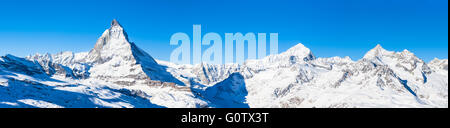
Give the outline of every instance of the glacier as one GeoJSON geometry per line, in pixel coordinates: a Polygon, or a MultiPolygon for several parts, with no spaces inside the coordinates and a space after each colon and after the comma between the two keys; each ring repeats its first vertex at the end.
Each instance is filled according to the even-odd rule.
{"type": "Polygon", "coordinates": [[[248,60],[241,64],[214,64],[202,63],[193,65],[187,64],[176,64],[156,59],[138,47],[136,43],[129,41],[128,36],[121,24],[117,20],[113,20],[110,28],[106,29],[96,43],[91,51],[78,53],[68,52],[63,52],[55,54],[36,54],[22,58],[11,55],[0,56],[0,108],[31,108],[35,107],[54,108],[159,108],[167,107],[172,108],[294,108],[406,108],[414,107],[425,108],[433,107],[448,108],[448,59],[435,59],[427,63],[407,50],[399,52],[389,51],[378,45],[366,53],[363,58],[356,60],[346,57],[317,58],[311,50],[300,43],[284,52],[279,54],[271,55],[261,59],[248,60]]]}

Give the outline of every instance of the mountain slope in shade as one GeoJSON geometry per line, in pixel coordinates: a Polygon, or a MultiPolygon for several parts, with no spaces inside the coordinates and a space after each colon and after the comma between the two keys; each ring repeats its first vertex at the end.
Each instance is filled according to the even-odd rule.
{"type": "Polygon", "coordinates": [[[227,108],[228,107],[247,108],[250,107],[246,104],[246,100],[245,97],[247,96],[248,92],[247,92],[245,83],[244,78],[241,74],[237,73],[232,73],[228,78],[223,81],[218,83],[215,85],[211,87],[206,89],[203,94],[213,105],[210,106],[217,107],[223,107],[227,108]]]}
{"type": "Polygon", "coordinates": [[[24,58],[8,55],[0,57],[0,107],[448,107],[448,60],[435,59],[428,64],[407,50],[400,52],[389,51],[378,45],[367,53],[362,59],[354,60],[347,57],[316,58],[310,49],[301,44],[295,46],[282,53],[275,55],[271,55],[259,60],[248,60],[242,64],[229,64],[219,65],[202,63],[194,65],[180,65],[157,60],[138,47],[135,43],[129,41],[128,37],[122,26],[114,19],[110,26],[100,37],[91,51],[79,53],[63,52],[56,54],[38,54],[24,58]]]}

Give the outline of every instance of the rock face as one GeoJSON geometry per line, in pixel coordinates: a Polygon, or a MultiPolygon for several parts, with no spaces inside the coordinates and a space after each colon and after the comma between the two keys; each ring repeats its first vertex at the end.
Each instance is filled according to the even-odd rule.
{"type": "Polygon", "coordinates": [[[129,40],[125,31],[118,21],[113,20],[110,27],[102,34],[91,51],[81,53],[63,52],[56,54],[38,54],[24,58],[8,55],[0,57],[0,107],[448,107],[448,60],[435,59],[428,64],[407,50],[400,52],[388,51],[379,45],[367,52],[363,58],[355,61],[348,57],[316,58],[310,50],[301,43],[282,53],[275,55],[271,55],[259,60],[249,60],[241,64],[229,64],[219,65],[202,63],[194,65],[178,65],[167,62],[156,60],[129,40]]]}
{"type": "MultiPolygon", "coordinates": [[[[111,60],[115,58],[116,57],[120,57],[126,61],[134,59],[132,52],[138,49],[131,49],[131,44],[126,33],[120,24],[115,20],[113,20],[109,29],[105,30],[101,37],[98,39],[94,47],[89,53],[86,58],[86,62],[97,63],[102,64],[111,60]]],[[[153,61],[155,63],[152,57],[149,61],[153,61]]]]}

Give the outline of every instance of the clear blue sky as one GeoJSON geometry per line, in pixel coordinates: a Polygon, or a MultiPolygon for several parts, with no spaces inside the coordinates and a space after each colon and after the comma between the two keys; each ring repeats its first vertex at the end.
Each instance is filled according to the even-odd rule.
{"type": "Polygon", "coordinates": [[[78,52],[89,51],[103,31],[108,28],[111,20],[116,18],[125,28],[133,42],[157,59],[168,60],[171,52],[176,46],[169,46],[170,36],[174,33],[179,32],[192,33],[192,24],[202,24],[202,34],[209,32],[216,32],[222,35],[227,32],[242,32],[279,33],[279,52],[284,51],[300,42],[311,49],[317,57],[349,56],[354,60],[360,59],[364,54],[378,43],[388,50],[399,51],[408,49],[424,60],[429,61],[435,57],[442,58],[448,58],[448,0],[311,0],[297,1],[273,0],[269,1],[263,0],[252,1],[248,0],[180,0],[153,0],[149,1],[139,0],[51,0],[3,0],[0,4],[0,55],[11,54],[23,57],[30,54],[38,53],[56,53],[62,51],[73,51],[78,52]]]}

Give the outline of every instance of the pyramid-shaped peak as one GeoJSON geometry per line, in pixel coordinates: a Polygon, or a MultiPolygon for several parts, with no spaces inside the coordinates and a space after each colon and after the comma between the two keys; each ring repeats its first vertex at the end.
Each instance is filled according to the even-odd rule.
{"type": "Polygon", "coordinates": [[[290,60],[286,62],[293,61],[301,61],[314,60],[315,58],[315,57],[312,53],[310,49],[306,47],[301,43],[299,43],[294,46],[290,48],[286,51],[282,53],[269,57],[270,62],[271,61],[275,61],[290,60]]]}
{"type": "Polygon", "coordinates": [[[112,28],[114,26],[121,26],[117,20],[115,19],[114,18],[112,22],[111,23],[112,28]]]}
{"type": "Polygon", "coordinates": [[[380,45],[382,44],[377,44],[374,49],[382,49],[384,48],[380,45]]]}
{"type": "Polygon", "coordinates": [[[369,51],[387,51],[380,45],[382,44],[377,44],[374,48],[369,51]]]}
{"type": "Polygon", "coordinates": [[[363,58],[370,58],[378,56],[382,56],[384,53],[389,52],[383,48],[380,44],[378,44],[375,46],[376,47],[367,52],[363,58]]]}
{"type": "Polygon", "coordinates": [[[307,55],[311,54],[311,52],[309,48],[305,47],[302,43],[299,43],[294,46],[288,49],[285,53],[287,53],[293,55],[307,55]]]}
{"type": "Polygon", "coordinates": [[[308,49],[301,43],[300,43],[296,44],[296,45],[291,48],[293,49],[308,49]]]}
{"type": "Polygon", "coordinates": [[[115,19],[111,22],[111,26],[110,28],[105,30],[102,35],[97,41],[93,49],[89,52],[88,59],[91,62],[105,62],[112,59],[117,56],[124,57],[126,58],[132,56],[133,52],[134,52],[130,42],[129,42],[127,34],[116,19],[115,19]]]}

